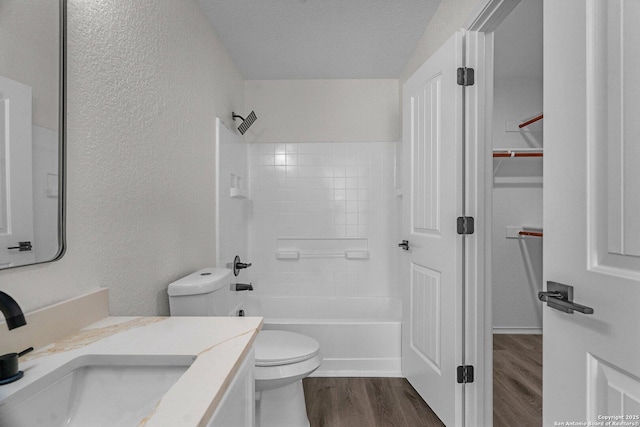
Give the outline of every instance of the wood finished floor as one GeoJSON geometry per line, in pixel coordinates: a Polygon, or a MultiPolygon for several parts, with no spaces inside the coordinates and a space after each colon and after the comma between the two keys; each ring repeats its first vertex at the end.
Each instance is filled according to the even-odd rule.
{"type": "Polygon", "coordinates": [[[494,427],[509,427],[513,426],[530,427],[537,427],[542,425],[542,335],[517,335],[495,334],[493,338],[494,373],[493,371],[494,427]]]}
{"type": "Polygon", "coordinates": [[[312,377],[303,380],[307,411],[311,427],[421,427],[444,426],[438,418],[407,381],[403,378],[334,378],[312,377]]]}
{"type": "MultiPolygon", "coordinates": [[[[312,377],[303,380],[308,416],[312,427],[428,427],[444,425],[408,382],[405,378],[334,378],[312,377]]],[[[494,427],[537,427],[542,425],[542,335],[494,335],[494,427]]]]}

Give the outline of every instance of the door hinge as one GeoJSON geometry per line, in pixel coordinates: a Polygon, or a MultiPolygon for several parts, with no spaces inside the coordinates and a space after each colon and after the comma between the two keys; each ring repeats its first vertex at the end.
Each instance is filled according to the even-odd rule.
{"type": "Polygon", "coordinates": [[[461,384],[472,383],[474,382],[474,367],[471,365],[463,365],[457,367],[457,383],[461,384]]]}
{"type": "Polygon", "coordinates": [[[457,233],[461,235],[474,234],[474,217],[468,217],[464,216],[457,218],[457,233]]]}
{"type": "Polygon", "coordinates": [[[457,84],[463,86],[470,86],[474,85],[475,80],[474,69],[465,67],[461,67],[457,69],[457,84]]]}

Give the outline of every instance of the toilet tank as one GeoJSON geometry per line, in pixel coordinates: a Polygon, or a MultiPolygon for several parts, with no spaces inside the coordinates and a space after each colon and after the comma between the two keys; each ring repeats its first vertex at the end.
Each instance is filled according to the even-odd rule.
{"type": "Polygon", "coordinates": [[[228,316],[233,314],[232,292],[230,289],[232,273],[230,269],[222,268],[204,268],[169,284],[168,289],[170,308],[170,315],[175,316],[228,316]]]}

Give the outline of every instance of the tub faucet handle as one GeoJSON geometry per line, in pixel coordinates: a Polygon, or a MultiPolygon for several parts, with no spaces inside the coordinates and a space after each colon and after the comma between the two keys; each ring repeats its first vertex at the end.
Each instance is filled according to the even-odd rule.
{"type": "Polygon", "coordinates": [[[240,257],[236,255],[233,262],[233,268],[234,276],[238,276],[241,269],[245,269],[251,266],[253,264],[249,263],[245,263],[241,262],[240,257]]]}

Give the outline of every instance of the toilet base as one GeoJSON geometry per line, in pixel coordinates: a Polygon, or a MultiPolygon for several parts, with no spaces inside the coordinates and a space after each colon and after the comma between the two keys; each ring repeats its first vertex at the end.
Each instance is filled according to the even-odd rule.
{"type": "Polygon", "coordinates": [[[294,383],[283,387],[267,390],[256,393],[256,427],[309,427],[309,421],[307,415],[302,380],[299,380],[294,383]]]}

